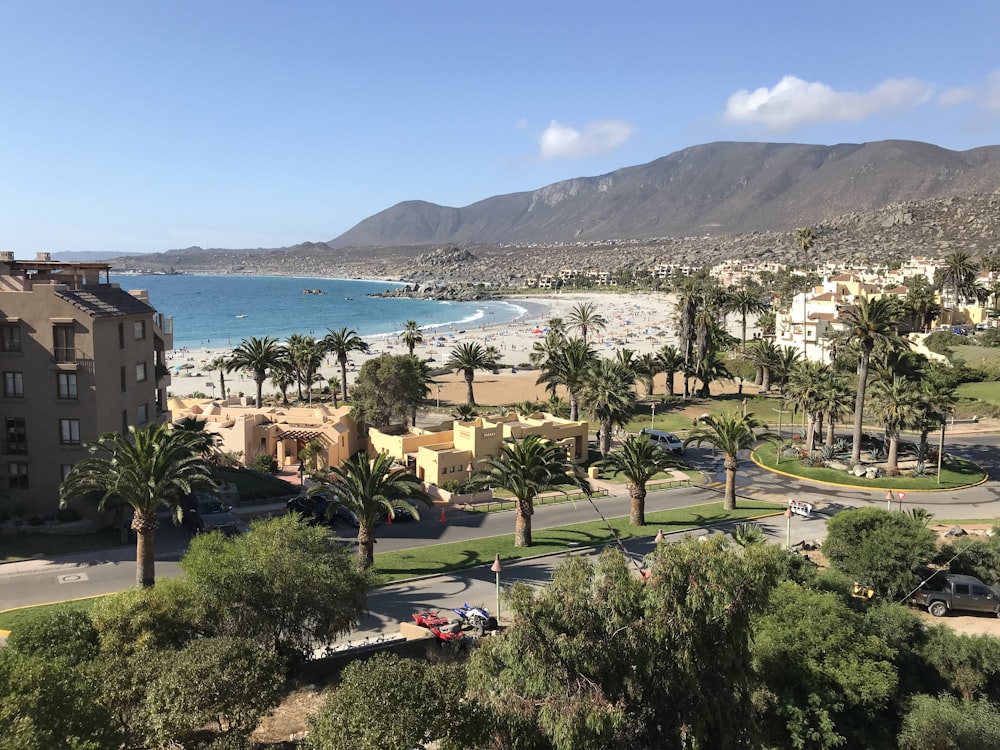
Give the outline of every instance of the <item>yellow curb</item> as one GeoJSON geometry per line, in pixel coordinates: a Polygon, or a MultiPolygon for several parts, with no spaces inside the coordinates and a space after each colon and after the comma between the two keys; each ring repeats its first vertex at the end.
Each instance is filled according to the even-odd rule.
{"type": "MultiPolygon", "coordinates": [[[[787,477],[819,485],[876,492],[895,490],[895,488],[881,487],[867,487],[860,485],[838,483],[805,477],[780,470],[759,461],[756,456],[756,450],[752,450],[750,457],[752,462],[759,467],[767,471],[787,477]]],[[[980,480],[970,484],[946,488],[928,489],[901,488],[904,493],[925,493],[948,492],[973,488],[986,483],[990,478],[988,472],[984,472],[984,477],[980,480]]]]}

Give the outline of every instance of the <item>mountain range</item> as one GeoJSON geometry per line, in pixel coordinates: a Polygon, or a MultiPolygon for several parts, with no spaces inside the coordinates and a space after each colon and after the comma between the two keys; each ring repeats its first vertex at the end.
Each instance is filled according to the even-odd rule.
{"type": "MultiPolygon", "coordinates": [[[[888,221],[880,212],[905,203],[966,196],[988,196],[1000,188],[1000,146],[987,146],[959,152],[920,142],[893,140],[861,144],[817,145],[748,142],[718,142],[690,147],[642,165],[628,167],[594,177],[577,177],[531,191],[494,196],[458,209],[416,200],[402,202],[363,220],[342,235],[325,242],[305,242],[285,248],[222,249],[188,248],[115,258],[119,268],[242,269],[240,257],[270,258],[253,264],[255,270],[270,268],[279,273],[296,258],[324,260],[326,265],[347,264],[358,274],[364,261],[416,256],[440,246],[577,245],[626,239],[719,238],[722,245],[740,246],[720,238],[780,232],[832,222],[842,227],[844,216],[878,213],[877,223],[888,221]]],[[[917,207],[910,214],[927,217],[938,228],[940,209],[960,218],[961,212],[946,206],[917,207]]],[[[57,260],[111,259],[108,253],[55,253],[57,260]]],[[[990,231],[977,234],[985,240],[996,231],[988,204],[976,216],[990,231]]],[[[851,238],[849,250],[866,252],[851,238]]],[[[957,231],[968,233],[969,226],[957,225],[957,231]]],[[[694,246],[689,256],[703,252],[694,246]]]]}

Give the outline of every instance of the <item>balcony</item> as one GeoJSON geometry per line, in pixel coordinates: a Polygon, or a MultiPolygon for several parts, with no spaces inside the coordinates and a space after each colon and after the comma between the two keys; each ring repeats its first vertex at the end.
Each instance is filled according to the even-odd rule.
{"type": "Polygon", "coordinates": [[[95,364],[93,358],[78,355],[77,350],[70,348],[55,348],[51,357],[51,362],[55,365],[54,369],[64,371],[73,371],[82,370],[92,374],[95,372],[95,364]]]}

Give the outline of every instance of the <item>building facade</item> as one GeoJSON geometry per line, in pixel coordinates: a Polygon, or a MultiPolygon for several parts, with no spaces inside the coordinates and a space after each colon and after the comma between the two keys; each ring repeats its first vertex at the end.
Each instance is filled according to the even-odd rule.
{"type": "Polygon", "coordinates": [[[3,377],[0,405],[4,428],[0,474],[13,510],[31,514],[50,514],[58,508],[58,487],[75,462],[86,455],[85,446],[106,432],[125,432],[130,425],[142,426],[169,418],[166,389],[170,381],[164,353],[172,348],[172,321],[153,309],[145,292],[128,292],[109,282],[110,265],[99,263],[69,263],[53,261],[44,252],[34,261],[16,261],[11,252],[0,253],[0,373],[3,377]]]}

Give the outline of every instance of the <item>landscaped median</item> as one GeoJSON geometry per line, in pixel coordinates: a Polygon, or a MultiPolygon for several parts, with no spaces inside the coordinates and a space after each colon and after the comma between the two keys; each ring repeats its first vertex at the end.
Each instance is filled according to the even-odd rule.
{"type": "Polygon", "coordinates": [[[774,443],[768,443],[757,446],[752,453],[754,463],[764,469],[788,476],[831,485],[864,489],[887,489],[907,491],[938,491],[968,488],[984,482],[988,477],[987,473],[976,464],[961,457],[949,456],[941,475],[941,483],[937,481],[936,467],[925,476],[885,476],[873,479],[858,478],[848,472],[822,467],[806,467],[796,458],[783,457],[776,463],[774,443]]]}
{"type": "MultiPolygon", "coordinates": [[[[459,542],[438,544],[406,550],[375,554],[379,584],[385,584],[402,579],[442,574],[491,563],[498,553],[502,560],[517,559],[603,544],[613,541],[613,535],[600,520],[534,531],[532,548],[515,548],[512,534],[503,535],[459,542]]],[[[744,521],[776,515],[784,511],[785,506],[767,502],[741,500],[737,509],[727,512],[721,503],[712,503],[646,514],[647,524],[642,527],[629,527],[628,517],[610,519],[609,523],[623,541],[653,537],[661,530],[668,533],[726,523],[744,521]]],[[[9,610],[0,612],[0,630],[8,630],[44,611],[50,611],[54,608],[88,610],[99,597],[9,610]]]]}

